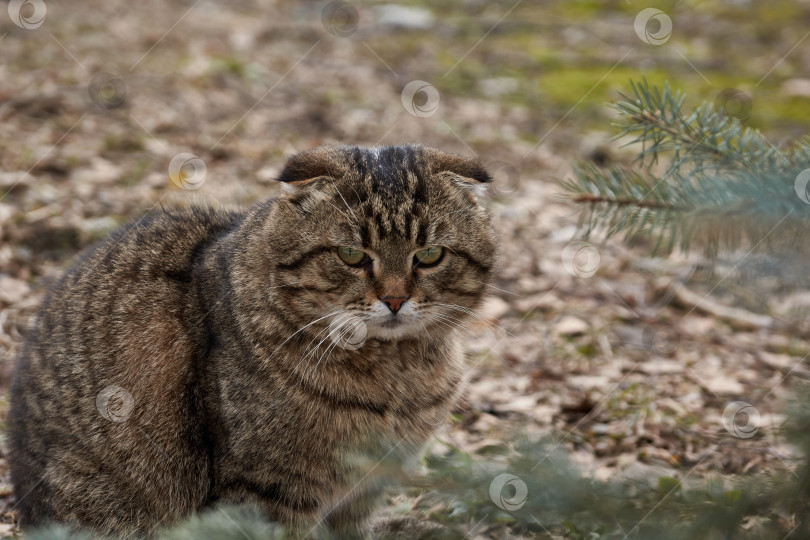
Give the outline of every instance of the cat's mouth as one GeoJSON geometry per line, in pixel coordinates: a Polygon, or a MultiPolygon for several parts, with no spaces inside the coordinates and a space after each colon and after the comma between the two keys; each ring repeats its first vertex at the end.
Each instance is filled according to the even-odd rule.
{"type": "Polygon", "coordinates": [[[418,330],[417,321],[415,317],[390,314],[389,315],[372,319],[368,323],[369,337],[385,340],[395,340],[414,335],[418,330]]]}
{"type": "Polygon", "coordinates": [[[404,324],[402,320],[395,316],[392,316],[379,323],[379,327],[391,329],[398,328],[404,324]]]}

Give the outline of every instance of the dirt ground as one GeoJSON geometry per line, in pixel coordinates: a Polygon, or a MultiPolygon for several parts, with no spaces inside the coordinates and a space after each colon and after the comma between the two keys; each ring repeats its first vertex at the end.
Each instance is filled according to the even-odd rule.
{"type": "MultiPolygon", "coordinates": [[[[572,161],[628,162],[634,150],[609,141],[613,112],[603,104],[628,90],[631,76],[683,88],[692,103],[712,99],[781,145],[804,134],[810,111],[810,47],[808,2],[667,2],[459,1],[384,3],[275,2],[266,0],[145,2],[51,1],[23,5],[17,19],[0,10],[0,384],[7,389],[13,358],[46,290],[80,250],[151,208],[202,202],[224,206],[250,204],[278,192],[274,179],[289,154],[324,143],[371,145],[416,142],[482,158],[497,178],[488,202],[502,242],[498,275],[478,325],[470,330],[469,349],[475,376],[465,400],[440,439],[472,455],[521,431],[551,435],[587,473],[599,478],[671,476],[695,481],[711,475],[757,475],[795,466],[795,454],[779,435],[793,381],[809,378],[807,326],[800,318],[810,304],[810,294],[786,294],[746,251],[726,254],[713,266],[694,253],[650,259],[648,246],[625,247],[617,240],[583,239],[576,208],[561,198],[558,182],[570,176],[572,161]],[[170,163],[182,152],[199,157],[195,183],[172,182],[170,163]],[[652,6],[658,19],[638,22],[641,10],[652,6]]],[[[14,501],[4,464],[0,463],[0,508],[12,522],[14,501]]],[[[398,501],[383,513],[425,519],[398,501]]],[[[496,537],[494,530],[471,530],[472,537],[496,537]]]]}

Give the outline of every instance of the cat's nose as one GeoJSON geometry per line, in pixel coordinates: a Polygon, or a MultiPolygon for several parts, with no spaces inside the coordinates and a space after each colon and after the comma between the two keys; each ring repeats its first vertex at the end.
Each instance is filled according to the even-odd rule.
{"type": "Polygon", "coordinates": [[[399,310],[404,302],[410,298],[407,296],[387,296],[385,297],[380,297],[380,300],[385,303],[392,312],[392,313],[396,314],[399,310]]]}

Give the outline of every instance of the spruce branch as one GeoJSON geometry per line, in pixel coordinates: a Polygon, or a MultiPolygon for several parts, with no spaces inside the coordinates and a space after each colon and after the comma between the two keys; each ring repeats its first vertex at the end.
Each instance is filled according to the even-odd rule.
{"type": "Polygon", "coordinates": [[[687,115],[683,107],[685,96],[666,85],[661,90],[643,80],[631,83],[632,95],[625,95],[613,105],[620,115],[618,138],[633,137],[629,144],[641,144],[634,167],[616,165],[602,168],[588,163],[575,165],[573,179],[562,183],[568,198],[583,207],[582,221],[588,231],[605,228],[608,235],[622,233],[629,239],[646,238],[654,241],[654,250],[668,253],[678,246],[685,250],[695,243],[712,252],[722,249],[736,249],[744,243],[762,249],[801,249],[805,238],[799,233],[810,221],[809,197],[797,194],[797,176],[810,166],[810,138],[806,137],[785,151],[779,150],[757,131],[743,126],[738,119],[727,116],[706,102],[687,115]],[[661,158],[667,158],[667,166],[659,167],[661,158]]]}

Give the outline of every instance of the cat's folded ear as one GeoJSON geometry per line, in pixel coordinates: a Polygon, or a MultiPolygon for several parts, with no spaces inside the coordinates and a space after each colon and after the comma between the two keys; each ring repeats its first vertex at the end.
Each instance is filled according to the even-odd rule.
{"type": "Polygon", "coordinates": [[[492,181],[492,178],[478,159],[471,158],[456,154],[447,153],[432,149],[428,149],[428,159],[432,174],[448,173],[456,184],[469,191],[476,196],[485,196],[487,184],[492,181]]]}
{"type": "Polygon", "coordinates": [[[285,187],[290,188],[294,191],[308,186],[315,183],[320,179],[327,178],[340,178],[347,172],[347,166],[342,154],[333,146],[322,146],[313,149],[301,152],[290,157],[287,161],[278,179],[285,187]]]}

